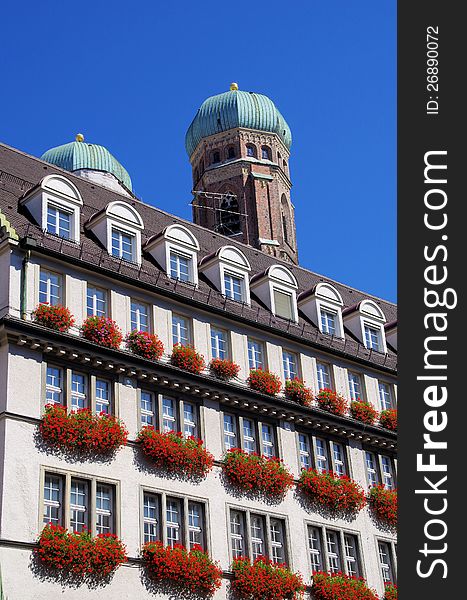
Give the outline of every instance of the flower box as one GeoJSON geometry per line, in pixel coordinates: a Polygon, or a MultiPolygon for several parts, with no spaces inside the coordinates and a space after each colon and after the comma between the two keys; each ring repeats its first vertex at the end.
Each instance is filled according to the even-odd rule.
{"type": "Polygon", "coordinates": [[[164,351],[164,347],[163,344],[155,334],[151,334],[148,332],[135,330],[128,334],[125,341],[127,346],[130,351],[137,355],[150,360],[156,360],[160,359],[164,351]]]}
{"type": "Polygon", "coordinates": [[[361,510],[366,504],[365,493],[359,484],[348,477],[344,475],[341,476],[329,471],[320,473],[314,469],[303,469],[297,486],[313,504],[314,503],[336,512],[355,513],[361,510]]]}
{"type": "Polygon", "coordinates": [[[257,557],[252,564],[248,558],[240,557],[233,560],[231,568],[234,577],[230,586],[238,599],[245,600],[282,600],[286,598],[292,600],[297,600],[302,597],[305,589],[301,575],[293,572],[285,565],[274,563],[266,557],[257,557]]]}
{"type": "Polygon", "coordinates": [[[278,458],[268,458],[254,454],[249,454],[240,449],[235,448],[227,452],[222,463],[223,472],[232,485],[239,489],[249,492],[259,493],[269,497],[280,497],[284,495],[293,484],[294,479],[292,475],[278,458]]]}
{"type": "Polygon", "coordinates": [[[91,316],[86,319],[81,327],[82,334],[87,340],[108,348],[119,349],[121,343],[123,338],[121,331],[117,324],[112,319],[102,316],[91,316]]]}
{"type": "Polygon", "coordinates": [[[204,357],[200,354],[191,346],[184,346],[180,344],[176,344],[173,348],[172,354],[170,360],[171,360],[171,364],[181,369],[198,374],[204,370],[205,366],[204,357]]]}
{"type": "Polygon", "coordinates": [[[349,576],[343,573],[329,573],[320,571],[313,574],[313,582],[312,591],[313,597],[317,600],[379,600],[375,591],[369,588],[366,582],[363,578],[349,576]]]}
{"type": "Polygon", "coordinates": [[[385,591],[384,600],[397,600],[398,596],[398,590],[397,586],[392,583],[385,583],[385,591]]]}
{"type": "Polygon", "coordinates": [[[35,322],[50,329],[61,332],[66,332],[74,325],[75,320],[68,308],[60,305],[50,305],[47,303],[42,303],[32,312],[32,317],[35,322]]]}
{"type": "Polygon", "coordinates": [[[293,401],[305,406],[309,406],[311,403],[313,398],[313,394],[310,388],[306,387],[303,381],[297,377],[292,380],[287,380],[285,383],[285,387],[284,389],[286,398],[293,401]]]}
{"type": "Polygon", "coordinates": [[[186,438],[180,433],[170,432],[162,433],[156,430],[151,426],[144,426],[138,434],[137,440],[140,444],[143,452],[156,467],[168,473],[176,473],[187,477],[202,478],[212,469],[214,457],[203,446],[203,442],[193,437],[186,438]]]}
{"type": "Polygon", "coordinates": [[[170,546],[165,546],[160,542],[149,542],[143,546],[141,554],[148,577],[155,582],[168,582],[184,590],[188,590],[193,594],[210,598],[221,585],[222,579],[222,571],[216,563],[203,551],[201,547],[196,545],[190,550],[180,545],[170,546]]]}
{"type": "Polygon", "coordinates": [[[341,395],[336,392],[332,390],[327,388],[322,388],[319,392],[316,398],[317,403],[319,407],[333,414],[338,415],[344,415],[347,411],[347,402],[341,395]]]}
{"type": "Polygon", "coordinates": [[[65,407],[58,405],[47,405],[39,427],[43,440],[48,444],[69,451],[78,451],[84,453],[103,454],[112,452],[127,443],[128,432],[122,422],[112,415],[105,414],[95,415],[88,409],[81,409],[68,414],[65,407]]]}
{"type": "Polygon", "coordinates": [[[256,391],[273,396],[274,396],[280,392],[282,385],[279,377],[273,373],[265,370],[257,369],[250,370],[250,373],[247,382],[250,388],[256,391]]]}
{"type": "Polygon", "coordinates": [[[376,420],[378,416],[378,412],[370,403],[358,400],[356,401],[352,401],[350,405],[350,412],[351,416],[357,420],[367,424],[372,425],[376,420]]]}
{"type": "Polygon", "coordinates": [[[63,527],[49,524],[45,526],[39,537],[36,552],[40,563],[47,568],[69,576],[75,576],[97,578],[106,578],[117,569],[119,565],[127,562],[126,548],[119,538],[112,534],[101,534],[93,538],[88,530],[78,533],[69,532],[63,527]]]}
{"type": "Polygon", "coordinates": [[[397,525],[397,491],[388,489],[381,485],[378,485],[370,488],[369,499],[369,503],[372,510],[377,519],[384,523],[388,524],[389,526],[394,527],[397,525]]]}
{"type": "Polygon", "coordinates": [[[240,369],[239,365],[229,360],[216,358],[211,361],[210,366],[210,371],[217,377],[224,380],[229,380],[233,378],[238,376],[240,369]]]}
{"type": "Polygon", "coordinates": [[[382,411],[380,415],[380,425],[385,428],[392,431],[397,431],[397,409],[388,409],[382,411]]]}

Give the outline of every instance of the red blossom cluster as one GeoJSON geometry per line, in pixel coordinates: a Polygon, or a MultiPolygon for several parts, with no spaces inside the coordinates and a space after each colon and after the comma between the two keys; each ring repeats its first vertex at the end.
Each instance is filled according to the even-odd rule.
{"type": "Polygon", "coordinates": [[[365,493],[359,484],[348,477],[344,475],[338,475],[330,471],[324,471],[320,473],[314,469],[303,470],[297,485],[310,500],[328,508],[329,510],[355,513],[362,509],[366,504],[365,493]]]}
{"type": "Polygon", "coordinates": [[[261,493],[267,496],[273,496],[278,497],[283,496],[292,485],[294,480],[292,475],[278,458],[267,458],[254,453],[249,454],[238,448],[234,448],[226,453],[222,465],[224,473],[232,484],[238,488],[248,491],[253,491],[261,493]]]}
{"type": "Polygon", "coordinates": [[[351,401],[350,408],[350,413],[352,417],[364,423],[371,425],[375,422],[378,416],[378,411],[369,403],[361,400],[351,401]]]}
{"type": "Polygon", "coordinates": [[[75,320],[68,308],[61,305],[50,305],[47,303],[42,303],[32,312],[32,317],[35,322],[51,329],[61,332],[66,332],[74,325],[75,320]]]}
{"type": "Polygon", "coordinates": [[[127,562],[126,548],[119,538],[113,534],[100,534],[94,539],[88,531],[77,533],[69,532],[63,527],[49,524],[45,526],[39,537],[36,552],[39,559],[43,565],[69,575],[89,576],[99,578],[107,577],[116,570],[119,565],[127,562]]]}
{"type": "Polygon", "coordinates": [[[316,600],[379,600],[376,592],[368,587],[366,581],[362,578],[347,575],[341,572],[335,573],[329,573],[320,571],[313,574],[313,585],[312,589],[313,595],[316,600]]]}
{"type": "Polygon", "coordinates": [[[137,440],[140,444],[145,455],[159,468],[170,473],[175,473],[189,477],[204,477],[212,469],[214,457],[203,446],[203,441],[193,437],[185,438],[182,433],[169,432],[161,433],[152,426],[144,426],[138,434],[137,440]]]}
{"type": "Polygon", "coordinates": [[[125,342],[130,351],[137,355],[147,359],[154,360],[160,359],[164,351],[164,347],[162,341],[154,334],[144,331],[139,331],[135,330],[127,335],[125,342]]]}
{"type": "Polygon", "coordinates": [[[117,324],[112,319],[102,316],[89,316],[84,322],[81,327],[82,335],[88,340],[108,348],[119,349],[121,343],[123,338],[121,331],[117,324]]]}
{"type": "Polygon", "coordinates": [[[301,405],[308,406],[311,404],[313,398],[313,394],[310,388],[306,387],[302,379],[297,378],[285,381],[285,396],[290,400],[300,403],[301,405]]]}
{"type": "Polygon", "coordinates": [[[319,392],[316,398],[319,407],[333,414],[338,415],[344,415],[347,411],[347,402],[341,395],[334,391],[328,388],[322,388],[319,392]]]}
{"type": "Polygon", "coordinates": [[[266,557],[257,557],[251,565],[249,558],[243,557],[234,558],[231,568],[235,577],[230,585],[239,599],[246,600],[282,600],[286,598],[292,600],[303,598],[304,587],[302,576],[289,570],[285,564],[274,563],[266,557]]]}
{"type": "Polygon", "coordinates": [[[104,454],[112,451],[127,444],[128,432],[123,423],[114,416],[103,413],[95,415],[88,409],[82,409],[68,413],[64,406],[51,404],[46,406],[39,426],[42,437],[46,443],[65,449],[104,454]]]}
{"type": "Polygon", "coordinates": [[[386,583],[385,586],[385,591],[384,600],[397,600],[398,598],[398,590],[397,586],[392,583],[386,583]]]}
{"type": "Polygon", "coordinates": [[[213,374],[220,379],[229,380],[237,376],[240,370],[239,365],[229,360],[216,358],[211,361],[210,365],[210,369],[213,374]]]}
{"type": "Polygon", "coordinates": [[[171,357],[171,364],[181,369],[198,374],[202,372],[205,367],[204,357],[196,351],[193,347],[188,345],[177,344],[174,345],[171,357]]]}
{"type": "Polygon", "coordinates": [[[143,546],[141,554],[149,577],[155,581],[167,581],[186,589],[195,594],[199,594],[204,597],[213,595],[221,585],[222,577],[222,571],[219,567],[200,546],[196,545],[189,551],[183,545],[164,546],[160,541],[147,543],[143,546]]]}
{"type": "Polygon", "coordinates": [[[281,390],[282,385],[279,377],[275,374],[266,370],[258,369],[251,369],[247,382],[250,388],[256,391],[273,396],[279,393],[281,390]]]}
{"type": "Polygon", "coordinates": [[[393,527],[397,526],[397,491],[388,489],[381,485],[377,485],[370,489],[369,498],[369,502],[373,512],[380,521],[384,522],[393,527]]]}
{"type": "Polygon", "coordinates": [[[380,425],[385,428],[392,431],[397,431],[397,409],[387,409],[382,411],[380,415],[380,425]]]}

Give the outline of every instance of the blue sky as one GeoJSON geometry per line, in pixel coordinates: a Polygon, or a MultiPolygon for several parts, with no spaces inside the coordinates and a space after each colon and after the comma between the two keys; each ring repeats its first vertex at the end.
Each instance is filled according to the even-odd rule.
{"type": "Polygon", "coordinates": [[[170,3],[86,0],[76,3],[28,0],[20,4],[9,2],[2,6],[0,128],[0,140],[39,157],[46,149],[73,140],[76,132],[84,132],[87,141],[105,145],[131,173],[135,193],[146,202],[190,220],[191,171],[184,147],[184,134],[201,102],[208,96],[228,90],[231,81],[238,81],[240,89],[264,93],[273,99],[292,128],[293,142],[290,164],[301,266],[392,301],[396,300],[396,1],[355,0],[235,3],[206,1],[170,3]]]}

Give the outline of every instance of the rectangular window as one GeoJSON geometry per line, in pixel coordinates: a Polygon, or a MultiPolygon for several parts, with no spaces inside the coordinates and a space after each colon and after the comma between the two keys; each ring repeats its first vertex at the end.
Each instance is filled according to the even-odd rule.
{"type": "Polygon", "coordinates": [[[318,472],[322,473],[322,472],[330,470],[329,465],[328,451],[326,443],[323,439],[319,438],[315,438],[316,456],[316,468],[318,472]]]}
{"type": "Polygon", "coordinates": [[[358,577],[360,576],[360,571],[358,559],[358,552],[357,537],[353,535],[349,534],[344,534],[344,553],[347,571],[347,574],[351,576],[358,577]]]}
{"type": "Polygon", "coordinates": [[[243,293],[242,288],[244,279],[235,275],[225,272],[224,273],[224,281],[225,295],[226,297],[239,302],[243,302],[243,293]]]}
{"type": "Polygon", "coordinates": [[[378,549],[381,572],[383,581],[388,582],[395,583],[391,554],[390,545],[386,542],[378,541],[378,549]]]}
{"type": "Polygon", "coordinates": [[[174,279],[178,279],[187,282],[191,281],[191,277],[190,273],[191,269],[191,258],[187,256],[171,251],[170,254],[170,276],[174,279]]]}
{"type": "Polygon", "coordinates": [[[327,552],[329,564],[329,571],[332,573],[336,573],[342,570],[341,555],[339,541],[339,537],[337,532],[326,530],[326,542],[327,552]]]}
{"type": "Polygon", "coordinates": [[[71,231],[72,223],[72,212],[67,211],[52,204],[48,204],[47,209],[47,231],[57,235],[66,239],[71,239],[72,235],[71,231]]]}
{"type": "Polygon", "coordinates": [[[251,537],[252,551],[252,556],[253,560],[260,556],[266,556],[264,529],[264,518],[259,515],[251,515],[250,524],[251,537]]]}
{"type": "Polygon", "coordinates": [[[227,451],[238,447],[237,434],[236,420],[234,416],[230,414],[224,413],[223,421],[224,425],[224,446],[227,451]]]}
{"type": "Polygon", "coordinates": [[[87,316],[107,316],[107,292],[102,289],[87,285],[87,316]]]}
{"type": "Polygon", "coordinates": [[[329,365],[325,363],[317,362],[317,376],[318,386],[319,390],[327,388],[328,389],[332,389],[332,382],[330,373],[330,369],[329,365]]]}
{"type": "Polygon", "coordinates": [[[178,344],[185,346],[190,344],[190,333],[189,322],[187,318],[178,315],[172,314],[172,331],[173,345],[178,344]]]}
{"type": "Polygon", "coordinates": [[[213,359],[228,359],[228,341],[227,334],[225,331],[215,328],[211,326],[211,351],[213,359]]]}
{"type": "Polygon", "coordinates": [[[244,451],[248,453],[252,453],[256,452],[256,446],[255,427],[253,421],[249,419],[243,419],[243,441],[244,451]]]}
{"type": "Polygon", "coordinates": [[[112,533],[114,529],[113,524],[113,491],[111,486],[98,483],[96,487],[96,530],[98,534],[105,534],[112,533]]]}
{"type": "Polygon", "coordinates": [[[60,368],[48,365],[46,375],[46,404],[64,404],[63,383],[63,370],[60,368]]]}
{"type": "Polygon", "coordinates": [[[230,513],[230,533],[232,549],[232,557],[237,558],[246,555],[245,532],[245,516],[242,512],[231,510],[230,513]]]}
{"type": "Polygon", "coordinates": [[[394,489],[394,481],[392,465],[390,457],[385,456],[381,456],[382,478],[383,484],[385,488],[390,489],[394,489]]]}
{"type": "Polygon", "coordinates": [[[298,376],[297,357],[295,354],[287,351],[283,351],[282,354],[283,365],[284,377],[287,380],[292,380],[298,376]]]}
{"type": "Polygon", "coordinates": [[[39,303],[47,303],[50,305],[55,305],[62,304],[62,279],[61,275],[42,269],[40,270],[39,293],[39,303]]]}
{"type": "Polygon", "coordinates": [[[270,518],[270,523],[271,551],[271,560],[276,563],[284,563],[286,558],[285,553],[285,536],[284,532],[285,528],[282,520],[270,518]]]}
{"type": "Polygon", "coordinates": [[[197,502],[190,502],[188,504],[188,525],[189,545],[190,549],[197,545],[204,547],[204,530],[203,505],[197,502]]]}
{"type": "Polygon", "coordinates": [[[177,415],[176,403],[175,399],[163,396],[162,401],[162,415],[163,431],[166,432],[172,431],[177,432],[179,431],[177,415]]]}
{"type": "Polygon", "coordinates": [[[333,457],[333,471],[337,474],[341,476],[346,474],[346,468],[344,454],[344,449],[342,445],[335,442],[331,442],[332,451],[333,457]]]}
{"type": "Polygon", "coordinates": [[[348,372],[348,379],[350,392],[350,396],[351,400],[363,400],[362,388],[360,375],[352,372],[348,372]]]}
{"type": "Polygon", "coordinates": [[[70,499],[70,526],[74,532],[79,532],[89,528],[89,483],[90,482],[71,478],[70,499]]]}
{"type": "Polygon", "coordinates": [[[87,408],[88,406],[88,387],[87,378],[84,374],[73,371],[71,375],[71,408],[75,410],[87,408]]]}
{"type": "Polygon", "coordinates": [[[145,543],[152,542],[160,540],[159,519],[160,511],[159,500],[157,496],[149,493],[144,493],[143,506],[144,513],[143,516],[144,540],[145,543]]]}
{"type": "Polygon", "coordinates": [[[135,236],[112,227],[112,255],[127,261],[134,262],[135,258],[135,236]]]}
{"type": "Polygon", "coordinates": [[[295,319],[293,308],[293,302],[292,295],[281,291],[276,289],[273,290],[274,297],[275,315],[291,320],[295,319]]]}
{"type": "Polygon", "coordinates": [[[264,369],[264,359],[263,344],[255,340],[248,339],[248,346],[249,368],[252,369],[264,369]]]}
{"type": "Polygon", "coordinates": [[[151,426],[156,426],[155,417],[155,397],[153,393],[145,391],[141,391],[140,399],[141,419],[141,425],[144,426],[148,425],[151,426]]]}
{"type": "Polygon", "coordinates": [[[312,573],[323,570],[322,544],[321,539],[321,531],[317,528],[312,526],[308,526],[308,543],[310,559],[312,569],[312,573]]]}
{"type": "Polygon", "coordinates": [[[270,458],[276,456],[276,452],[275,448],[273,427],[267,424],[261,423],[262,435],[262,454],[265,456],[270,458]]]}
{"type": "Polygon", "coordinates": [[[372,349],[377,351],[381,351],[380,342],[380,329],[367,325],[364,326],[366,346],[368,349],[372,349]]]}
{"type": "Polygon", "coordinates": [[[335,335],[336,331],[336,317],[337,317],[336,313],[321,309],[321,324],[322,332],[331,335],[335,335]]]}
{"type": "Polygon", "coordinates": [[[131,326],[131,330],[149,332],[150,326],[149,312],[149,308],[147,304],[138,302],[134,300],[131,300],[130,315],[131,326]]]}
{"type": "Polygon", "coordinates": [[[299,447],[300,463],[301,468],[305,469],[309,469],[312,465],[311,464],[311,460],[310,445],[309,440],[307,435],[303,434],[298,434],[299,447]]]}
{"type": "Polygon", "coordinates": [[[96,402],[95,411],[97,415],[102,412],[107,414],[111,414],[111,390],[110,383],[106,380],[96,378],[95,385],[95,404],[96,402]]]}
{"type": "Polygon", "coordinates": [[[181,540],[180,530],[181,526],[181,502],[177,499],[172,499],[168,498],[166,502],[166,522],[167,544],[172,547],[176,544],[182,543],[181,540]]]}
{"type": "Polygon", "coordinates": [[[185,437],[198,437],[197,415],[196,406],[193,404],[186,402],[183,403],[184,421],[184,433],[185,437]]]}
{"type": "Polygon", "coordinates": [[[392,397],[391,390],[389,385],[383,382],[379,382],[378,385],[379,395],[381,410],[385,410],[393,408],[393,402],[392,397]]]}
{"type": "Polygon", "coordinates": [[[62,525],[63,488],[62,481],[62,477],[50,474],[46,474],[44,484],[44,509],[43,524],[62,525]]]}
{"type": "Polygon", "coordinates": [[[376,486],[378,483],[377,464],[375,455],[371,452],[365,451],[365,458],[367,475],[367,479],[369,487],[376,486]]]}

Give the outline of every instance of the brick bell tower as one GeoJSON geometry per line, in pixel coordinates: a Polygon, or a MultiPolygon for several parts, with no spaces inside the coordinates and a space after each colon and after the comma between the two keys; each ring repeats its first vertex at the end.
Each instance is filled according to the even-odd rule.
{"type": "Polygon", "coordinates": [[[230,91],[209,98],[202,104],[186,134],[186,147],[192,167],[194,196],[193,205],[193,221],[198,224],[238,240],[279,258],[298,264],[294,210],[290,193],[289,161],[291,140],[291,132],[285,120],[272,101],[264,95],[238,90],[237,83],[231,83],[230,91]]]}

